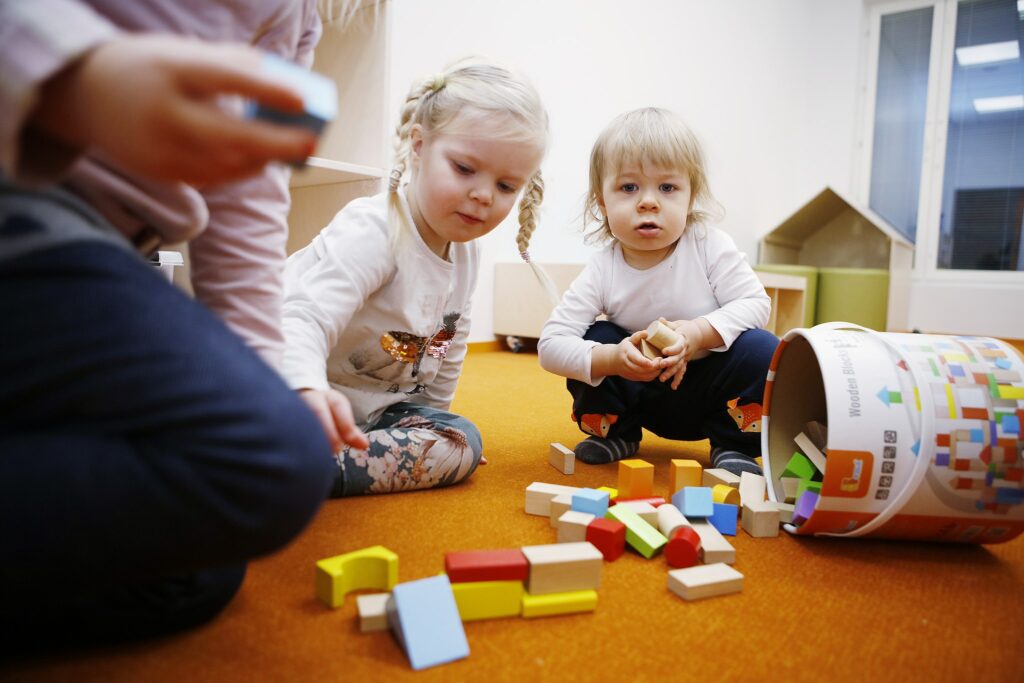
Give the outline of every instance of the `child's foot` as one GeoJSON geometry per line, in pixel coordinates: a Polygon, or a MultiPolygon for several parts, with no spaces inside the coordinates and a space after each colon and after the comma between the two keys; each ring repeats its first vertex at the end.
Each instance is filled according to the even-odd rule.
{"type": "Polygon", "coordinates": [[[738,476],[743,472],[749,472],[759,475],[764,475],[762,469],[753,458],[740,452],[723,448],[714,448],[711,454],[711,462],[713,468],[726,470],[738,476]]]}
{"type": "Polygon", "coordinates": [[[576,445],[574,449],[575,455],[583,462],[589,464],[604,464],[632,457],[638,451],[639,441],[627,441],[617,437],[603,438],[591,436],[576,445]]]}

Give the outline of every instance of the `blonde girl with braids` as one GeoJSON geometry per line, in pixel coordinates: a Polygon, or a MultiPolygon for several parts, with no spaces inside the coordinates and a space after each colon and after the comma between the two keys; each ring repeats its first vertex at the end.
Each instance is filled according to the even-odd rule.
{"type": "Polygon", "coordinates": [[[337,471],[331,495],[335,497],[447,486],[467,479],[482,460],[480,431],[466,418],[448,412],[466,351],[471,297],[477,281],[480,249],[475,241],[497,227],[519,203],[517,244],[525,260],[544,191],[539,168],[547,144],[548,118],[535,89],[508,68],[476,59],[464,60],[414,84],[404,104],[396,134],[396,157],[385,192],[349,203],[307,247],[290,257],[285,270],[285,377],[317,415],[336,452],[337,471]],[[369,438],[365,448],[346,437],[345,426],[356,423],[369,438]]]}

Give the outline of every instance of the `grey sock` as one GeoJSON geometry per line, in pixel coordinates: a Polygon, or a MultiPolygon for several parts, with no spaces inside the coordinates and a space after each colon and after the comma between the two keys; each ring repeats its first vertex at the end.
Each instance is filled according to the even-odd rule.
{"type": "Polygon", "coordinates": [[[711,454],[711,460],[713,468],[726,470],[738,476],[743,472],[750,472],[759,475],[763,475],[762,467],[761,469],[752,457],[736,451],[723,448],[714,448],[711,454]]]}
{"type": "Polygon", "coordinates": [[[581,461],[588,464],[605,464],[633,456],[638,451],[639,441],[627,441],[617,437],[603,438],[591,436],[576,445],[574,452],[581,461]]]}

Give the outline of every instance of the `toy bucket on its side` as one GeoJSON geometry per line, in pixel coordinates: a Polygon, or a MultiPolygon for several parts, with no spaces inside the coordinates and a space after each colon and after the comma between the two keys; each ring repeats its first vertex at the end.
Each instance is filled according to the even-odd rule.
{"type": "Polygon", "coordinates": [[[778,477],[795,451],[794,439],[811,420],[827,424],[826,464],[820,496],[812,515],[792,532],[801,535],[858,536],[980,543],[1006,542],[1024,532],[1024,438],[1024,362],[1012,347],[992,338],[880,333],[848,323],[829,323],[808,329],[796,328],[785,335],[772,359],[763,403],[762,452],[771,501],[782,500],[784,494],[778,477]]]}

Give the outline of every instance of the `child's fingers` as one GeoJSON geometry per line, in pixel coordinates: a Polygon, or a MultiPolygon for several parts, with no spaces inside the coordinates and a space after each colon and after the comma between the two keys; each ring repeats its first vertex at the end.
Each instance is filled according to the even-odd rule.
{"type": "Polygon", "coordinates": [[[300,396],[317,418],[329,442],[333,452],[337,452],[341,447],[341,440],[339,435],[335,426],[335,422],[328,404],[320,392],[310,390],[300,391],[300,396]]]}
{"type": "Polygon", "coordinates": [[[350,403],[346,397],[336,391],[332,391],[327,394],[327,399],[336,430],[342,444],[335,450],[340,450],[345,444],[364,451],[369,448],[369,441],[365,434],[356,426],[350,403]]]}
{"type": "Polygon", "coordinates": [[[675,377],[671,385],[671,389],[674,390],[678,389],[682,379],[685,374],[687,363],[684,361],[678,365],[675,373],[675,377]]]}
{"type": "Polygon", "coordinates": [[[252,99],[279,110],[297,113],[303,111],[304,103],[301,94],[279,79],[263,74],[260,67],[264,56],[258,51],[242,45],[203,45],[193,59],[183,61],[178,68],[178,83],[191,93],[205,97],[223,94],[236,94],[252,99]]]}
{"type": "Polygon", "coordinates": [[[181,123],[185,128],[187,136],[206,149],[206,159],[223,160],[225,164],[236,159],[241,163],[278,159],[283,160],[297,160],[306,158],[313,150],[316,144],[315,134],[302,128],[277,125],[255,120],[241,120],[207,103],[196,101],[185,101],[177,110],[181,123]]]}

